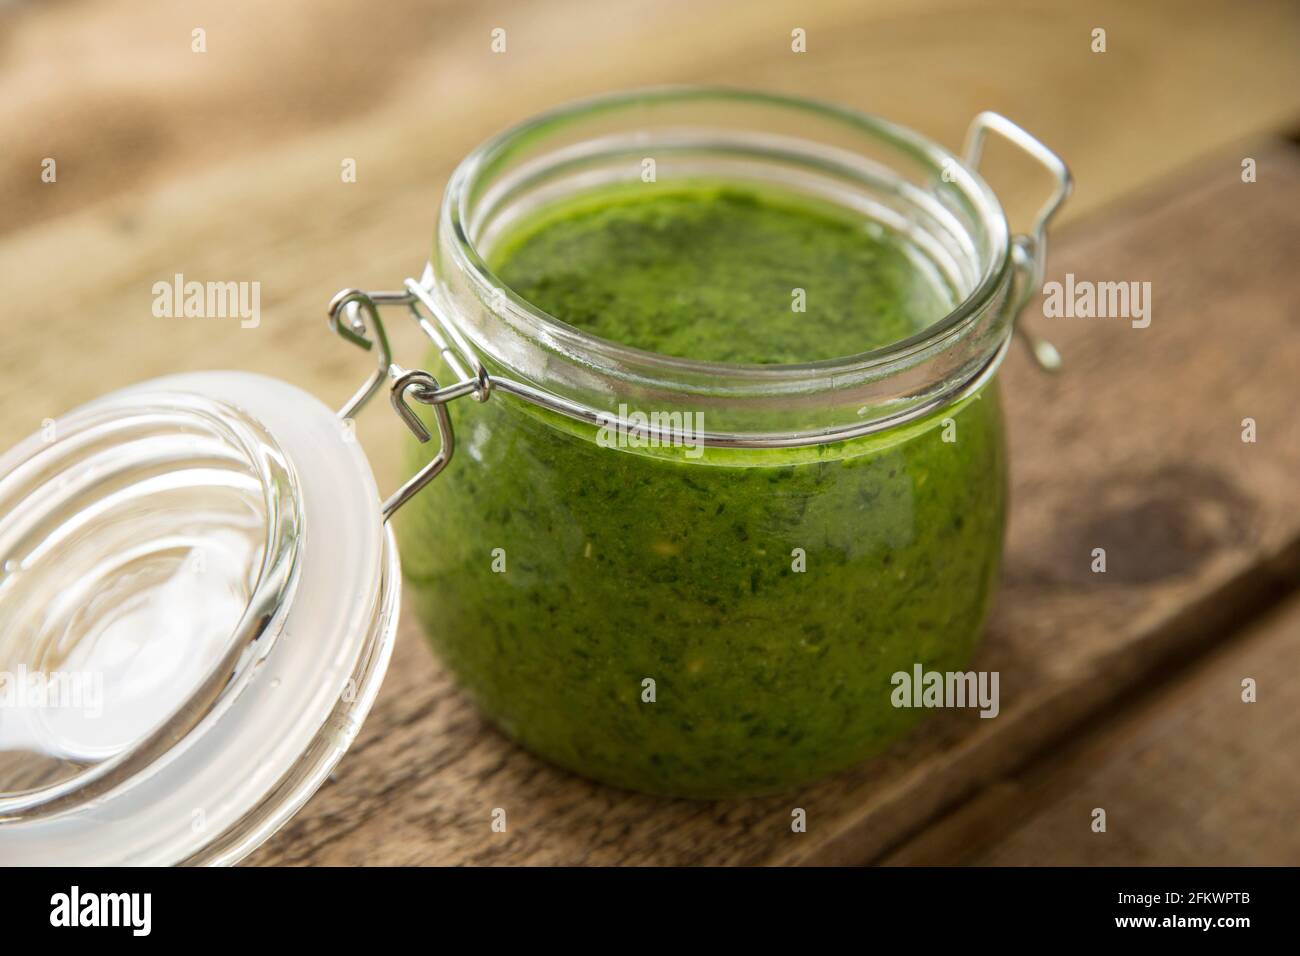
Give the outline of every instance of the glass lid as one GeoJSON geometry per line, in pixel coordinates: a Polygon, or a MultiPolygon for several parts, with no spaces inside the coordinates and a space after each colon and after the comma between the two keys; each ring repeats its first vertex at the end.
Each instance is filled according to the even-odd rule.
{"type": "Polygon", "coordinates": [[[330,409],[284,382],[244,373],[211,372],[176,376],[124,390],[74,410],[0,457],[0,864],[65,864],[229,862],[254,848],[308,798],[354,737],[386,667],[397,616],[399,572],[391,535],[385,532],[373,477],[360,448],[330,409]]]}

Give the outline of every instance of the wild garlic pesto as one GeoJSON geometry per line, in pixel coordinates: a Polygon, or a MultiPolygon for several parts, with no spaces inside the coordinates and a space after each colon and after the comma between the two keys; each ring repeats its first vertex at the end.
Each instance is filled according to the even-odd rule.
{"type": "Polygon", "coordinates": [[[640,185],[605,191],[545,212],[514,231],[496,252],[496,270],[515,292],[560,320],[598,336],[649,351],[705,361],[762,364],[809,362],[855,354],[907,338],[952,309],[952,294],[874,222],[849,217],[835,207],[732,185],[704,183],[686,187],[640,185]]]}
{"type": "MultiPolygon", "coordinates": [[[[960,669],[976,645],[998,567],[1005,503],[1002,421],[996,391],[988,388],[937,416],[853,441],[799,448],[709,449],[693,459],[679,449],[602,448],[592,429],[500,395],[451,409],[469,465],[415,497],[398,522],[409,592],[434,649],[491,720],[531,750],[567,768],[615,785],[674,796],[720,797],[793,787],[855,763],[895,739],[918,713],[890,705],[895,671],[960,669]]],[[[607,191],[554,206],[521,223],[497,245],[489,266],[516,293],[558,319],[593,335],[664,354],[727,363],[794,363],[854,354],[909,337],[952,309],[951,292],[921,269],[900,242],[862,219],[749,186],[700,183],[685,187],[607,191]],[[804,289],[806,311],[792,309],[793,289],[804,289]]]]}

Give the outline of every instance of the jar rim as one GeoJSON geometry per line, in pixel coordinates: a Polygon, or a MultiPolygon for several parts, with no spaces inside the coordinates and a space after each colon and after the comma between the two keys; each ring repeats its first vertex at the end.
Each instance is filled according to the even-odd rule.
{"type": "Polygon", "coordinates": [[[715,373],[759,382],[842,374],[872,373],[905,362],[956,336],[975,323],[1006,282],[1012,266],[1010,230],[1002,206],[985,180],[953,152],[915,131],[881,117],[817,99],[723,86],[670,85],[637,89],[581,99],[540,113],[489,138],[466,156],[450,177],[442,206],[443,223],[455,240],[452,246],[455,263],[483,293],[503,292],[514,312],[545,337],[615,361],[631,361],[668,372],[715,373]],[[948,313],[906,338],[854,354],[804,362],[762,364],[709,361],[654,352],[592,334],[549,313],[519,295],[491,269],[470,233],[470,205],[480,178],[491,173],[517,149],[582,118],[633,106],[709,100],[729,100],[795,111],[838,122],[851,129],[879,139],[945,171],[977,211],[994,245],[973,288],[948,313]]]}

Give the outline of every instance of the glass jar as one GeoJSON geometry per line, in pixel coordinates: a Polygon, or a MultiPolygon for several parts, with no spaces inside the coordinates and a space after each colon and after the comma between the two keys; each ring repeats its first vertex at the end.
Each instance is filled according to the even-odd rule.
{"type": "MultiPolygon", "coordinates": [[[[1006,509],[1007,465],[996,377],[1019,308],[1039,280],[1047,221],[1068,190],[1068,175],[1056,157],[1002,117],[983,113],[974,124],[965,162],[917,134],[872,117],[804,100],[712,89],[669,89],[615,96],[561,109],[510,130],[476,149],[454,173],[444,197],[431,267],[411,290],[428,311],[436,379],[458,384],[414,395],[444,410],[446,398],[472,393],[479,403],[458,402],[454,418],[468,461],[414,499],[397,528],[407,590],[433,647],[485,714],[513,739],[559,765],[610,784],[651,793],[708,798],[767,792],[804,783],[859,761],[898,737],[920,711],[893,706],[896,672],[962,670],[977,644],[997,575],[1006,509]],[[910,263],[950,291],[955,308],[914,336],[869,352],[798,365],[719,364],[646,352],[591,335],[541,311],[513,291],[488,265],[495,248],[540,210],[622,183],[645,182],[648,168],[658,184],[709,179],[781,190],[839,206],[904,250],[910,263]],[[1051,168],[1059,185],[1030,234],[1012,237],[999,202],[973,168],[988,130],[1008,135],[1051,168]]],[[[1049,345],[1032,342],[1044,365],[1055,360],[1049,345]]],[[[433,460],[418,444],[417,467],[433,460]]]]}

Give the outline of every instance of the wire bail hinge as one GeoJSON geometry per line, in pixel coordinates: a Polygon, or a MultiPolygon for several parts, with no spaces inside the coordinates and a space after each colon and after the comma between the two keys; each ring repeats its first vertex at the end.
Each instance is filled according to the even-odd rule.
{"type": "MultiPolygon", "coordinates": [[[[392,407],[421,444],[431,440],[432,435],[410,405],[411,399],[432,408],[440,443],[438,454],[382,503],[381,510],[385,521],[445,468],[455,451],[454,431],[445,403],[467,394],[484,401],[491,392],[491,381],[478,359],[470,358],[471,373],[464,358],[473,355],[461,340],[452,345],[438,330],[448,328],[445,323],[432,324],[421,315],[416,304],[424,299],[410,290],[420,284],[408,279],[404,291],[367,292],[351,288],[338,292],[330,302],[328,313],[330,329],[355,346],[375,353],[375,369],[337,414],[346,421],[355,417],[389,380],[392,407]],[[406,305],[423,331],[436,342],[444,359],[461,380],[443,389],[432,374],[422,369],[407,370],[393,361],[391,346],[378,309],[381,305],[406,305]],[[451,349],[462,346],[465,350],[459,357],[451,349]]],[[[429,305],[433,316],[439,314],[429,305]]]]}
{"type": "Polygon", "coordinates": [[[1039,210],[1028,235],[1016,235],[1012,241],[1011,254],[1019,279],[1010,304],[1014,331],[1019,333],[1037,364],[1046,371],[1057,371],[1061,365],[1061,356],[1052,344],[1029,331],[1019,320],[1024,308],[1041,287],[1046,261],[1048,224],[1072,191],[1072,177],[1066,164],[1044,144],[1015,123],[998,113],[987,111],[978,114],[971,122],[963,150],[964,163],[973,170],[978,170],[988,132],[997,132],[1039,162],[1056,180],[1056,188],[1039,210]]]}

